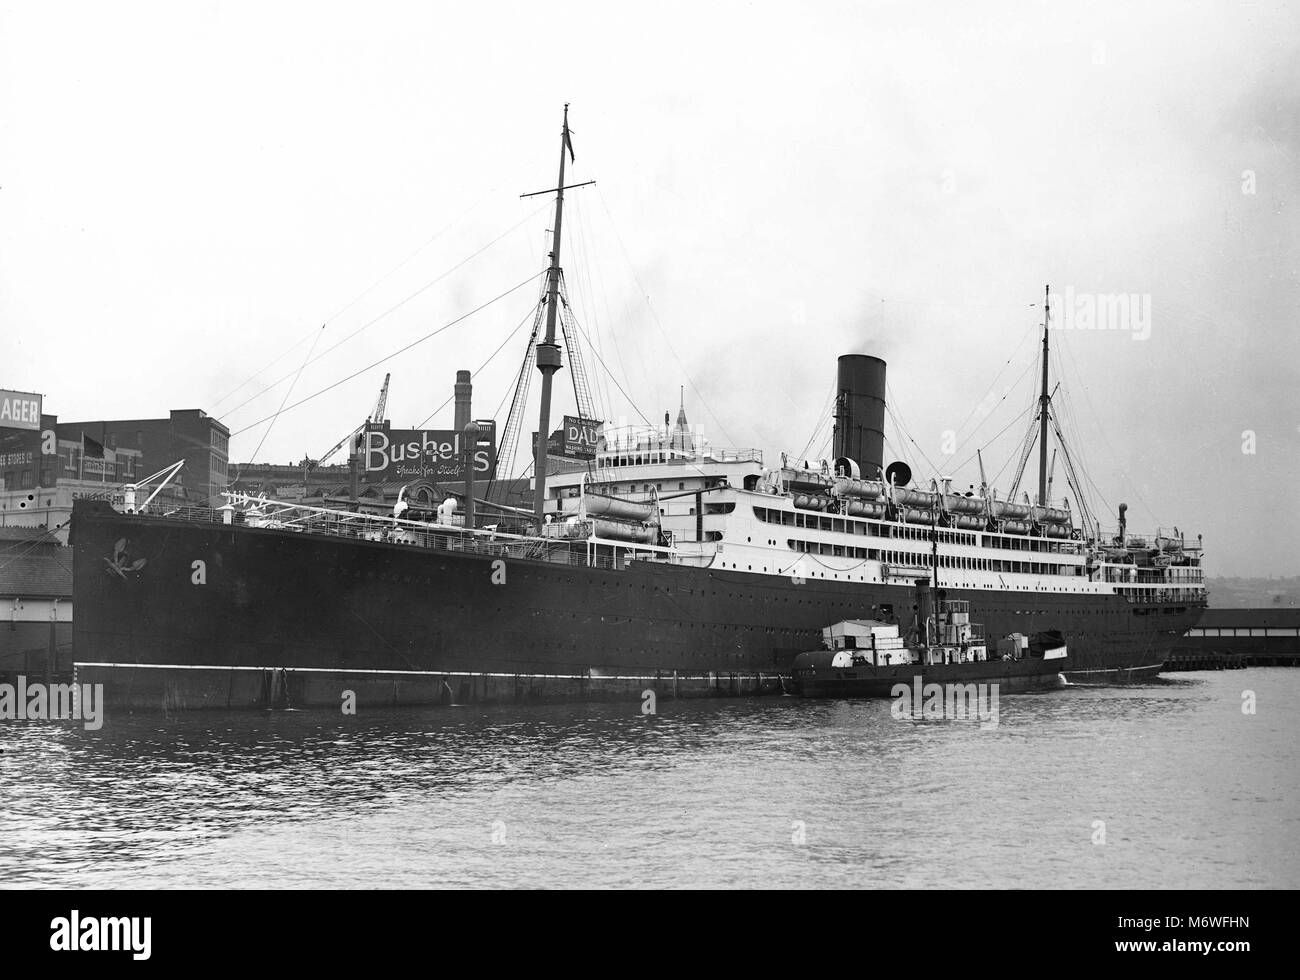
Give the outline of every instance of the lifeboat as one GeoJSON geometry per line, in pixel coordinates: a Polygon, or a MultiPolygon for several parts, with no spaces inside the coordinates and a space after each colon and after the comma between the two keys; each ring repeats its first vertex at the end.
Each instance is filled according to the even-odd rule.
{"type": "Polygon", "coordinates": [[[649,544],[655,543],[656,537],[655,528],[603,519],[596,519],[592,521],[592,532],[595,537],[613,540],[621,540],[649,544]]]}
{"type": "Polygon", "coordinates": [[[982,513],[984,509],[984,499],[976,497],[968,497],[958,494],[945,494],[943,498],[943,506],[945,511],[950,514],[974,515],[982,513]]]}
{"type": "Polygon", "coordinates": [[[1006,501],[992,501],[990,505],[993,516],[999,519],[1005,519],[1023,522],[1030,518],[1032,507],[1028,504],[1022,504],[1006,501]]]}
{"type": "Polygon", "coordinates": [[[831,503],[831,499],[820,495],[798,494],[794,498],[794,504],[796,508],[807,510],[826,511],[831,503]]]}
{"type": "Polygon", "coordinates": [[[847,504],[847,513],[852,516],[865,517],[881,517],[885,514],[886,506],[884,502],[874,502],[859,500],[850,500],[847,504]]]}
{"type": "Polygon", "coordinates": [[[1018,534],[1028,534],[1031,529],[1031,525],[1026,521],[1008,520],[1003,522],[1002,529],[1005,533],[1018,534]]]}
{"type": "Polygon", "coordinates": [[[907,507],[917,507],[931,509],[935,508],[939,503],[940,495],[936,493],[905,488],[894,488],[894,503],[907,507]]]}
{"type": "Polygon", "coordinates": [[[904,522],[915,524],[924,524],[928,525],[935,523],[935,511],[920,508],[906,507],[901,510],[904,522]]]}
{"type": "Polygon", "coordinates": [[[1048,507],[1033,507],[1032,512],[1032,519],[1037,523],[1049,525],[1067,525],[1071,523],[1071,516],[1069,511],[1064,509],[1048,507]]]}
{"type": "Polygon", "coordinates": [[[847,477],[840,477],[835,480],[833,486],[833,493],[838,496],[860,497],[870,499],[877,499],[883,496],[885,491],[884,483],[878,481],[858,479],[847,477]]]}
{"type": "Polygon", "coordinates": [[[644,502],[597,494],[587,493],[585,499],[587,515],[593,517],[605,517],[628,521],[649,522],[656,516],[655,505],[651,502],[644,502]]]}
{"type": "Polygon", "coordinates": [[[1043,532],[1046,537],[1053,538],[1068,538],[1071,533],[1071,529],[1066,526],[1048,524],[1043,526],[1043,532]]]}
{"type": "Polygon", "coordinates": [[[964,515],[959,515],[952,518],[952,525],[958,528],[970,530],[978,530],[983,529],[985,522],[981,516],[964,515]]]}

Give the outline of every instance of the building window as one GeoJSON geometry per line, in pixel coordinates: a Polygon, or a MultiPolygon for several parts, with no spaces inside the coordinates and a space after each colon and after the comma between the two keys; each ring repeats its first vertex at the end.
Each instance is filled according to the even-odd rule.
{"type": "Polygon", "coordinates": [[[24,469],[21,474],[21,489],[33,489],[33,471],[29,469],[24,469]]]}

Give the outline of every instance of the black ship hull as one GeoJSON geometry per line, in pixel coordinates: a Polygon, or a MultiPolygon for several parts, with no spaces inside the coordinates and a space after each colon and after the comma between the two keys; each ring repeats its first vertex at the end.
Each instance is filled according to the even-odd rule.
{"type": "MultiPolygon", "coordinates": [[[[340,684],[397,702],[637,695],[647,689],[672,695],[778,692],[796,654],[819,644],[823,626],[889,602],[908,621],[913,603],[911,587],[826,581],[638,561],[617,569],[385,543],[267,528],[120,514],[99,501],[78,502],[74,514],[74,657],[85,680],[110,670],[116,679],[106,691],[132,703],[225,706],[275,699],[339,704],[340,684]]],[[[1155,676],[1174,642],[1201,614],[1198,605],[1136,605],[1120,597],[949,589],[948,598],[973,600],[990,637],[1056,628],[1069,638],[1072,681],[1133,681],[1155,676]]]]}

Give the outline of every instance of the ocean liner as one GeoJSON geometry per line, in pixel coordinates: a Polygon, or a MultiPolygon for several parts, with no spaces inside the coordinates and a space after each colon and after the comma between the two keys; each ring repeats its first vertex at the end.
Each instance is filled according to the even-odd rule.
{"type": "MultiPolygon", "coordinates": [[[[79,500],[74,508],[74,656],[80,682],[105,681],[108,703],[180,707],[346,703],[387,704],[636,696],[648,689],[670,696],[780,692],[797,654],[816,646],[828,624],[852,618],[911,618],[916,580],[931,576],[938,601],[976,604],[990,637],[1057,631],[1069,640],[1071,681],[1134,681],[1157,675],[1174,640],[1197,620],[1205,603],[1200,546],[1175,535],[1132,534],[1121,506],[1117,530],[1102,532],[1066,456],[1075,502],[1049,500],[1046,448],[1049,422],[1055,424],[1047,378],[1048,318],[1044,317],[1042,393],[1038,405],[1039,486],[1036,500],[983,485],[960,493],[945,477],[918,482],[904,463],[884,464],[885,362],[861,353],[839,357],[832,460],[766,465],[761,451],[717,448],[692,432],[685,417],[627,438],[602,438],[583,464],[555,468],[547,438],[535,440],[533,507],[525,512],[466,495],[459,510],[449,498],[433,512],[399,500],[389,513],[367,513],[358,506],[311,506],[230,492],[220,507],[178,507],[131,485],[116,500],[79,500]]],[[[567,325],[560,257],[566,150],[573,155],[565,109],[551,255],[523,370],[501,444],[519,432],[528,376],[542,375],[539,433],[549,433],[553,378],[562,365],[557,320],[575,373],[579,349],[567,325]]],[[[442,446],[445,456],[473,455],[483,434],[470,422],[463,444],[442,446]]]]}

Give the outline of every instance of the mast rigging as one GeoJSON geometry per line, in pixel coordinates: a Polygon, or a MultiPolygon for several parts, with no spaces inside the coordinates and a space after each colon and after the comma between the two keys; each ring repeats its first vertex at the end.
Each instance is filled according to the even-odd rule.
{"type": "Polygon", "coordinates": [[[566,102],[564,109],[559,174],[556,186],[556,209],[546,305],[546,330],[544,339],[535,345],[535,363],[542,376],[542,392],[534,460],[534,516],[540,532],[544,522],[543,514],[545,501],[547,444],[549,433],[553,376],[561,367],[560,347],[555,342],[560,273],[561,234],[565,176],[566,152],[573,155],[567,119],[568,107],[566,102]]]}

